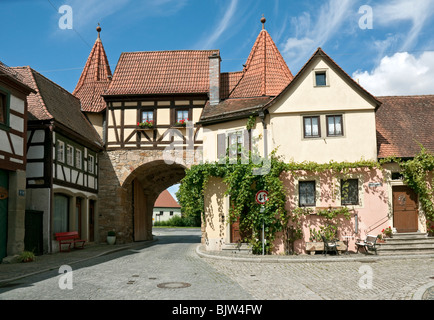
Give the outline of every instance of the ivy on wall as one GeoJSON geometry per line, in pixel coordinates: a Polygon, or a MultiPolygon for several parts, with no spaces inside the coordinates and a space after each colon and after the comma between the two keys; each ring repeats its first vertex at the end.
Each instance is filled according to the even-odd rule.
{"type": "MultiPolygon", "coordinates": [[[[184,215],[195,217],[199,219],[204,212],[204,191],[210,177],[220,177],[227,186],[226,194],[230,197],[229,222],[233,222],[240,218],[240,229],[248,242],[252,244],[254,254],[262,252],[261,232],[264,226],[266,243],[265,248],[266,252],[270,253],[277,233],[282,232],[285,244],[285,253],[293,253],[295,241],[302,238],[302,217],[310,212],[301,207],[289,211],[285,209],[287,194],[280,175],[287,172],[294,174],[299,171],[306,171],[316,174],[327,172],[341,176],[351,172],[351,170],[363,168],[368,169],[378,168],[382,170],[384,164],[392,162],[398,163],[401,167],[405,183],[415,190],[418,195],[428,221],[434,221],[433,192],[434,181],[428,179],[429,174],[434,168],[434,155],[423,148],[420,153],[413,159],[407,161],[395,158],[384,159],[378,162],[374,161],[361,160],[356,162],[332,162],[321,164],[310,162],[297,163],[293,162],[286,163],[276,156],[276,151],[271,152],[270,161],[264,161],[267,174],[255,175],[253,169],[263,167],[255,159],[255,164],[250,160],[247,164],[238,159],[237,163],[229,163],[229,158],[224,162],[206,163],[193,166],[186,171],[186,176],[182,181],[177,195],[184,215]],[[262,210],[255,200],[255,195],[258,190],[268,190],[268,199],[262,210]]],[[[349,219],[350,215],[348,208],[343,208],[320,210],[316,213],[330,220],[340,216],[349,219]]],[[[252,126],[252,120],[248,121],[252,126]]]]}

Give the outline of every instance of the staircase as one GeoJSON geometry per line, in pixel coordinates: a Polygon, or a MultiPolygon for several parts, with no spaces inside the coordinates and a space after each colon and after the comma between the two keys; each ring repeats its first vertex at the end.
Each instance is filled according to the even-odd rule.
{"type": "Polygon", "coordinates": [[[407,255],[430,254],[434,254],[434,237],[428,237],[426,233],[414,232],[412,233],[395,233],[392,238],[386,238],[386,242],[378,244],[378,255],[386,256],[387,255],[407,255]]]}
{"type": "Polygon", "coordinates": [[[252,247],[250,244],[244,243],[230,243],[226,244],[223,244],[222,249],[223,252],[225,252],[237,254],[252,254],[252,247]]]}

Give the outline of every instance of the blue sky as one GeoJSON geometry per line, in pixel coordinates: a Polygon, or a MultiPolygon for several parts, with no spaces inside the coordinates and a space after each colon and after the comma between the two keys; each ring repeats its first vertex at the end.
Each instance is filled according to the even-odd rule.
{"type": "Polygon", "coordinates": [[[29,65],[72,93],[97,36],[96,27],[99,22],[102,28],[101,37],[113,72],[121,52],[191,49],[219,49],[222,57],[222,71],[237,71],[242,69],[254,42],[261,29],[260,18],[264,15],[267,20],[265,27],[272,37],[294,76],[319,46],[351,76],[374,95],[434,94],[434,0],[308,0],[302,1],[282,0],[72,0],[0,0],[2,43],[0,47],[0,61],[10,66],[29,65]],[[72,10],[72,29],[61,29],[58,21],[65,17],[65,12],[59,13],[61,5],[68,5],[72,10]]]}

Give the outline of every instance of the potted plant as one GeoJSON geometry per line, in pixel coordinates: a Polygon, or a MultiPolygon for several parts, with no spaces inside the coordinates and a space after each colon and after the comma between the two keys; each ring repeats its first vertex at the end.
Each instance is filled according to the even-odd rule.
{"type": "Polygon", "coordinates": [[[154,121],[152,120],[147,120],[143,122],[138,122],[137,125],[142,128],[143,128],[147,129],[146,128],[150,129],[153,128],[154,124],[154,121]]]}
{"type": "Polygon", "coordinates": [[[107,242],[109,245],[113,245],[116,241],[116,233],[113,231],[108,231],[107,236],[107,242]]]}
{"type": "Polygon", "coordinates": [[[383,234],[378,234],[377,237],[378,240],[376,241],[379,243],[385,243],[385,240],[383,238],[383,234]]]}
{"type": "Polygon", "coordinates": [[[386,237],[392,238],[393,232],[391,227],[389,225],[389,227],[382,230],[382,232],[385,236],[386,237]]]}
{"type": "Polygon", "coordinates": [[[189,120],[187,119],[183,119],[178,121],[175,123],[175,126],[180,127],[185,127],[189,120]]]}
{"type": "Polygon", "coordinates": [[[35,260],[35,254],[33,252],[29,251],[23,251],[18,258],[18,261],[23,262],[31,262],[35,260]]]}

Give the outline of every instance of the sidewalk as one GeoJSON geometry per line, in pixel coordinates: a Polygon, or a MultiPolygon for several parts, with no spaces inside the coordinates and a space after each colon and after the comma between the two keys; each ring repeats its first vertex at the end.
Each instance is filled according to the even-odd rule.
{"type": "Polygon", "coordinates": [[[104,243],[102,244],[87,244],[84,249],[73,249],[69,252],[60,252],[36,256],[35,261],[26,263],[0,263],[0,287],[8,282],[10,282],[25,277],[44,272],[57,269],[64,265],[72,265],[79,262],[91,259],[114,252],[137,247],[142,247],[155,241],[124,244],[109,245],[104,243]]]}

